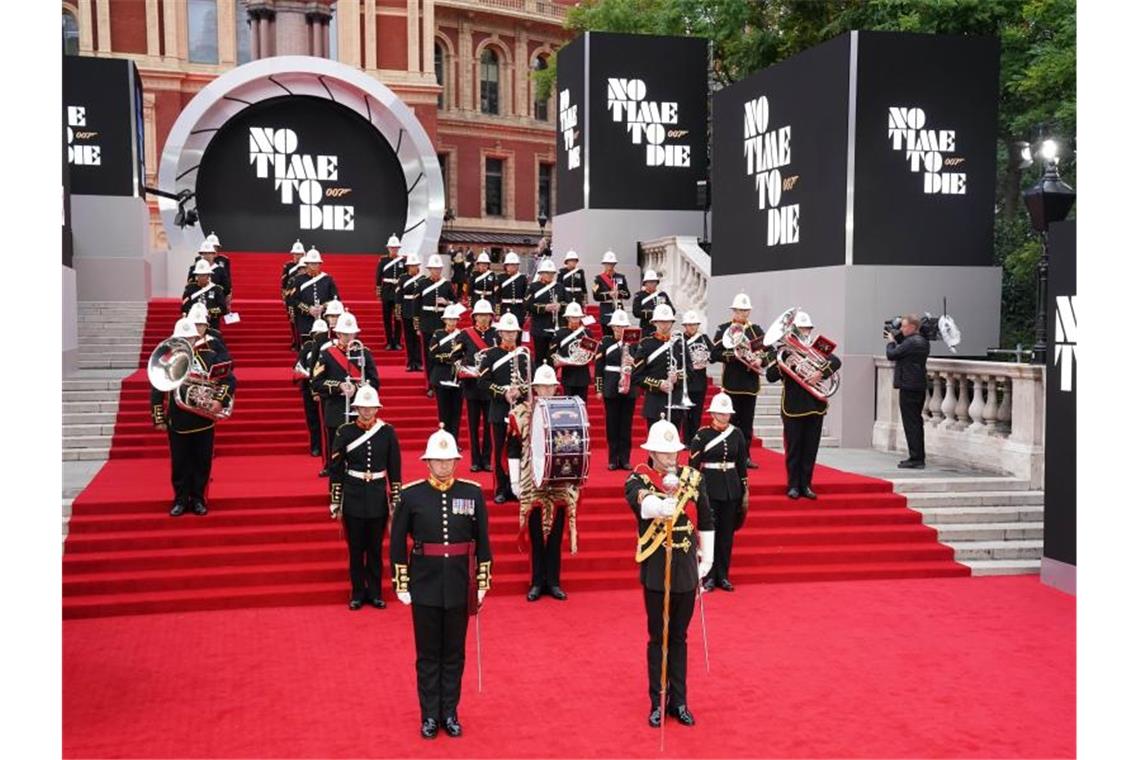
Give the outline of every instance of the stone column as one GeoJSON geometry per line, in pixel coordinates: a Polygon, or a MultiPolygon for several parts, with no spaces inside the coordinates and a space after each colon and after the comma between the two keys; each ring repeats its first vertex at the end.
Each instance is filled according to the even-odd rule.
{"type": "Polygon", "coordinates": [[[146,0],[146,5],[145,12],[147,31],[147,55],[153,57],[158,57],[160,45],[158,16],[159,0],[146,0]]]}
{"type": "Polygon", "coordinates": [[[320,38],[322,27],[319,16],[314,15],[310,15],[307,20],[309,25],[310,43],[310,55],[318,57],[322,57],[321,44],[320,38]]]}
{"type": "Polygon", "coordinates": [[[180,33],[185,23],[179,12],[180,6],[185,13],[185,7],[176,0],[162,0],[163,8],[164,58],[182,59],[186,56],[183,52],[185,44],[180,44],[180,33]]]}
{"type": "Polygon", "coordinates": [[[93,16],[93,9],[92,0],[79,0],[78,13],[80,52],[82,54],[89,54],[94,51],[93,28],[92,20],[93,16]]]}
{"type": "Polygon", "coordinates": [[[365,26],[365,70],[375,70],[377,66],[378,55],[376,25],[376,0],[365,0],[363,22],[365,26]]]}
{"type": "Polygon", "coordinates": [[[224,66],[234,66],[237,62],[236,19],[238,14],[234,4],[229,2],[219,2],[217,6],[217,37],[218,63],[224,66]]]}
{"type": "Polygon", "coordinates": [[[529,46],[529,37],[526,29],[519,27],[515,33],[515,72],[514,81],[515,85],[514,114],[521,117],[530,116],[532,106],[527,103],[532,100],[529,96],[529,90],[530,62],[527,50],[529,46]]]}
{"type": "Polygon", "coordinates": [[[108,53],[111,51],[111,34],[110,11],[110,4],[109,0],[96,0],[96,11],[98,23],[97,39],[96,41],[98,51],[108,53]]]}
{"type": "Polygon", "coordinates": [[[466,19],[461,19],[459,26],[459,49],[457,57],[459,75],[456,101],[458,109],[469,111],[478,110],[478,100],[477,87],[473,86],[473,72],[472,23],[466,19]]]}
{"type": "Polygon", "coordinates": [[[271,20],[268,12],[259,13],[258,24],[258,33],[260,40],[260,58],[271,57],[274,53],[271,32],[271,20]]]}
{"type": "Polygon", "coordinates": [[[246,10],[245,15],[250,24],[250,38],[251,60],[257,60],[261,58],[260,33],[260,23],[256,16],[251,16],[246,10]]]}
{"type": "Polygon", "coordinates": [[[435,21],[434,16],[434,0],[423,0],[422,43],[421,47],[422,59],[422,72],[434,72],[435,21]]]}
{"type": "Polygon", "coordinates": [[[306,3],[283,0],[278,0],[275,5],[275,15],[274,19],[275,31],[275,55],[309,55],[311,45],[306,17],[306,3]]]}
{"type": "Polygon", "coordinates": [[[407,0],[406,4],[407,12],[407,64],[409,73],[417,73],[421,71],[420,54],[419,13],[419,0],[407,0]]]}

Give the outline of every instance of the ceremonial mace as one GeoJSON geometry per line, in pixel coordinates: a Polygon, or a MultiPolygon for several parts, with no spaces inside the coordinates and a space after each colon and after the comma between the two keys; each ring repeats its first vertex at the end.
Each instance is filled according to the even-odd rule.
{"type": "MultiPolygon", "coordinates": [[[[660,680],[659,707],[661,732],[660,737],[660,750],[664,752],[665,746],[666,703],[670,609],[672,542],[675,515],[665,519],[665,525],[664,592],[662,635],[662,660],[660,680]]],[[[679,486],[679,479],[672,467],[661,482],[667,495],[672,496],[679,486]]]]}
{"type": "Polygon", "coordinates": [[[481,652],[481,641],[480,622],[481,602],[477,602],[476,623],[476,646],[477,662],[478,684],[478,692],[482,693],[483,686],[481,652]]]}

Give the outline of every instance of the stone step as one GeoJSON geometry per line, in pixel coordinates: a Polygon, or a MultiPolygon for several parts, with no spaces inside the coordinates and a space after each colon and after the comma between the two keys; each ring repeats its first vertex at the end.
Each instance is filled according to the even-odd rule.
{"type": "Polygon", "coordinates": [[[968,561],[964,563],[971,568],[972,575],[977,576],[1030,574],[1039,574],[1041,563],[1040,559],[1016,559],[1014,560],[982,560],[968,561]]]}
{"type": "Polygon", "coordinates": [[[927,493],[917,492],[908,495],[908,506],[922,510],[955,507],[1018,506],[1042,506],[1044,502],[1043,491],[965,491],[967,492],[927,493]]]}
{"type": "Polygon", "coordinates": [[[137,354],[141,344],[141,336],[123,337],[110,336],[101,334],[83,336],[80,350],[98,348],[112,348],[122,353],[133,351],[137,354]]]}
{"type": "Polygon", "coordinates": [[[139,366],[138,356],[136,355],[132,363],[125,359],[90,359],[78,358],[77,365],[80,370],[89,369],[135,368],[139,366]]]}
{"type": "Polygon", "coordinates": [[[114,433],[115,424],[112,422],[108,424],[64,424],[63,429],[63,436],[65,441],[72,438],[89,437],[96,437],[108,444],[114,433]]]}
{"type": "Polygon", "coordinates": [[[121,384],[121,377],[126,375],[121,372],[112,377],[90,377],[85,373],[63,379],[62,388],[64,393],[79,391],[118,391],[121,384]]]}
{"type": "Polygon", "coordinates": [[[982,523],[980,524],[937,524],[939,540],[944,543],[960,545],[965,542],[1000,542],[1043,539],[1043,523],[1021,522],[982,523]]]}
{"type": "Polygon", "coordinates": [[[108,459],[110,450],[109,445],[102,448],[70,449],[64,449],[62,453],[62,460],[67,461],[90,460],[104,460],[108,459]]]}
{"type": "MultiPolygon", "coordinates": [[[[65,390],[63,394],[64,412],[69,411],[66,405],[70,403],[94,403],[110,401],[118,402],[119,398],[119,393],[118,389],[104,389],[102,390],[65,390]]],[[[93,409],[89,411],[97,411],[93,409]]]]}
{"type": "Polygon", "coordinates": [[[917,493],[948,492],[1029,491],[1029,481],[1010,476],[969,476],[945,478],[939,477],[912,478],[908,477],[898,478],[891,478],[896,493],[908,494],[917,493]]]}
{"type": "Polygon", "coordinates": [[[70,414],[104,412],[117,413],[119,405],[117,400],[109,401],[64,401],[62,410],[64,415],[70,414]]]}
{"type": "MultiPolygon", "coordinates": [[[[1043,519],[1044,507],[1040,505],[1030,506],[985,506],[918,508],[922,515],[925,524],[939,527],[952,524],[1014,523],[1040,523],[1043,519]]],[[[908,506],[913,506],[911,501],[912,497],[908,497],[908,506]]]]}
{"type": "Polygon", "coordinates": [[[139,351],[126,352],[110,350],[110,347],[80,347],[77,356],[80,363],[104,360],[111,362],[123,363],[124,367],[139,365],[139,351]]]}
{"type": "Polygon", "coordinates": [[[943,542],[955,550],[955,560],[962,562],[981,560],[1040,560],[1043,553],[1043,540],[1026,539],[1026,540],[992,541],[977,541],[943,542]]]}
{"type": "Polygon", "coordinates": [[[107,451],[110,447],[112,435],[69,435],[65,433],[62,438],[62,446],[64,450],[75,449],[91,449],[107,451]]]}
{"type": "Polygon", "coordinates": [[[70,426],[93,425],[109,425],[113,426],[117,418],[116,412],[112,411],[103,411],[101,412],[85,412],[70,414],[64,414],[62,420],[65,430],[70,426]]]}

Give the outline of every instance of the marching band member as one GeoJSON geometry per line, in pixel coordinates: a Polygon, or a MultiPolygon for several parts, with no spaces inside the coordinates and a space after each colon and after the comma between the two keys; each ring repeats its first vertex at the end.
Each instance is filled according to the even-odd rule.
{"type": "Polygon", "coordinates": [[[191,307],[197,303],[204,305],[209,316],[210,326],[217,329],[220,324],[221,317],[228,313],[224,290],[216,283],[212,281],[212,272],[210,264],[204,259],[195,263],[193,271],[194,281],[186,286],[182,297],[181,310],[183,317],[187,315],[191,307]]]}
{"type": "Polygon", "coordinates": [[[400,254],[400,240],[392,233],[387,242],[387,258],[381,258],[377,264],[376,277],[376,292],[381,301],[386,350],[400,350],[400,320],[397,315],[398,287],[405,270],[404,261],[400,254]]]}
{"type": "Polygon", "coordinates": [[[420,270],[421,261],[417,253],[413,252],[407,255],[405,262],[405,272],[400,276],[397,290],[399,301],[397,308],[397,316],[401,319],[407,357],[406,371],[421,371],[423,358],[419,342],[419,320],[420,292],[426,280],[420,270]]]}
{"type": "MultiPolygon", "coordinates": [[[[171,456],[171,480],[174,496],[170,516],[181,516],[188,507],[196,515],[203,516],[207,514],[205,492],[209,482],[213,456],[215,419],[207,414],[200,414],[181,408],[174,398],[180,389],[163,392],[151,387],[150,399],[152,421],[156,429],[167,433],[171,456]]],[[[200,344],[198,332],[190,318],[182,318],[176,323],[173,335],[191,342],[196,361],[207,371],[220,362],[217,353],[207,344],[200,344]]],[[[217,413],[232,402],[236,388],[236,379],[231,371],[217,382],[209,408],[211,412],[217,413]]]]}
{"type": "Polygon", "coordinates": [[[626,329],[630,326],[628,317],[622,309],[611,312],[609,323],[612,334],[604,337],[595,354],[595,388],[605,407],[606,434],[609,459],[608,470],[630,469],[630,455],[633,418],[637,392],[636,386],[629,382],[623,393],[622,370],[623,363],[633,364],[633,352],[624,339],[626,329]]]}
{"type": "Polygon", "coordinates": [[[583,314],[581,304],[572,300],[566,307],[564,315],[568,326],[556,330],[550,343],[548,358],[554,367],[561,367],[561,381],[565,395],[575,395],[587,402],[590,383],[589,361],[583,364],[570,363],[570,348],[585,337],[589,346],[595,343],[586,326],[582,325],[583,314]]]}
{"type": "Polygon", "coordinates": [[[602,263],[603,271],[595,277],[593,285],[593,298],[599,305],[602,324],[606,325],[610,324],[610,315],[617,309],[624,309],[624,301],[632,298],[625,276],[615,271],[617,260],[616,254],[612,250],[608,250],[603,254],[602,263]]]}
{"type": "Polygon", "coordinates": [[[738,359],[735,351],[724,348],[723,336],[732,324],[743,326],[745,345],[755,344],[758,351],[765,331],[748,321],[752,306],[748,294],[738,293],[731,304],[731,320],[720,325],[717,329],[713,342],[711,360],[724,363],[721,385],[724,391],[730,396],[735,411],[732,422],[744,435],[748,451],[747,467],[754,470],[757,466],[750,458],[753,433],[756,399],[760,392],[760,369],[749,366],[738,359]]]}
{"type": "Polygon", "coordinates": [[[532,456],[541,456],[545,453],[531,451],[531,426],[534,398],[554,396],[557,390],[558,380],[552,367],[543,364],[536,371],[532,382],[533,394],[513,407],[509,415],[508,454],[512,488],[520,499],[520,530],[527,530],[531,549],[532,579],[526,597],[529,602],[535,601],[545,592],[560,602],[566,600],[567,595],[560,585],[561,543],[568,512],[571,526],[571,552],[577,552],[576,511],[580,493],[577,485],[558,485],[536,488],[533,479],[533,471],[530,466],[532,456]]]}
{"type": "Polygon", "coordinates": [[[537,362],[546,361],[550,353],[550,346],[556,326],[556,319],[561,307],[559,303],[561,299],[557,281],[555,279],[556,269],[551,259],[543,259],[537,268],[538,280],[529,284],[526,297],[526,310],[530,317],[530,330],[537,362]]]}
{"type": "Polygon", "coordinates": [[[634,353],[633,383],[643,389],[642,417],[646,422],[647,430],[668,411],[670,406],[669,421],[676,427],[684,418],[685,411],[682,405],[682,388],[679,377],[670,371],[681,372],[681,343],[672,339],[671,331],[675,318],[672,308],[664,303],[657,306],[651,316],[655,332],[642,340],[634,353]]]}
{"type": "Polygon", "coordinates": [[[457,714],[465,657],[465,644],[469,616],[476,614],[491,586],[492,560],[487,510],[480,484],[454,477],[455,462],[459,457],[455,439],[443,429],[431,435],[422,457],[429,469],[428,478],[403,485],[394,518],[390,543],[394,587],[399,601],[411,605],[416,645],[417,690],[421,709],[421,736],[428,739],[436,737],[441,721],[448,736],[457,737],[463,732],[457,714]],[[412,562],[408,561],[408,537],[413,541],[412,562]]]}
{"type": "Polygon", "coordinates": [[[322,261],[320,253],[315,247],[311,247],[302,260],[305,265],[305,273],[294,279],[295,285],[291,300],[295,313],[298,333],[302,335],[311,333],[313,321],[323,315],[327,302],[339,299],[337,287],[331,276],[321,271],[322,261]]]}
{"type": "Polygon", "coordinates": [[[713,346],[708,336],[700,331],[701,320],[696,311],[691,310],[686,312],[682,320],[686,353],[687,390],[693,405],[685,413],[683,433],[683,440],[688,444],[700,426],[703,405],[708,386],[707,371],[707,363],[713,354],[713,346]],[[702,365],[698,369],[695,365],[694,356],[701,359],[702,365]]]}
{"type": "MultiPolygon", "coordinates": [[[[781,415],[784,429],[784,443],[787,474],[787,497],[797,499],[801,496],[813,500],[818,497],[811,487],[812,478],[822,432],[822,424],[828,408],[828,401],[818,399],[809,393],[795,380],[785,376],[786,372],[774,361],[765,369],[768,382],[782,381],[781,415]]],[[[804,344],[810,346],[814,341],[812,320],[805,311],[797,311],[794,318],[794,326],[797,335],[804,344]]],[[[817,382],[820,377],[830,376],[839,370],[842,362],[833,354],[828,354],[828,367],[805,380],[809,383],[817,382]]]]}
{"type": "Polygon", "coordinates": [[[633,297],[631,309],[632,315],[639,319],[643,335],[649,334],[653,314],[656,307],[661,304],[672,306],[669,296],[663,291],[658,291],[659,277],[653,269],[646,269],[642,278],[642,289],[633,297]]]}
{"type": "Polygon", "coordinates": [[[351,345],[360,331],[355,316],[346,312],[338,319],[335,329],[336,341],[321,351],[312,373],[311,386],[323,400],[321,409],[326,436],[326,450],[325,466],[319,473],[320,477],[328,476],[332,446],[337,428],[342,424],[351,421],[350,401],[360,386],[366,384],[379,391],[380,381],[371,352],[365,347],[351,345]]]}
{"type": "Polygon", "coordinates": [[[684,725],[691,726],[695,721],[687,705],[687,631],[693,612],[700,578],[708,574],[714,561],[714,519],[700,472],[690,467],[677,467],[677,453],[684,449],[677,428],[666,419],[653,423],[642,449],[649,451],[649,463],[638,465],[625,483],[625,497],[636,518],[639,536],[636,557],[639,565],[649,632],[647,652],[650,707],[649,726],[659,727],[663,718],[661,710],[662,642],[667,635],[668,645],[666,712],[684,725]],[[693,545],[694,524],[687,510],[690,504],[696,508],[696,528],[699,533],[699,548],[693,545]],[[672,546],[668,587],[665,578],[666,540],[672,546]],[[664,604],[669,603],[669,629],[664,631],[664,604]]]}
{"type": "Polygon", "coordinates": [[[459,303],[448,305],[443,312],[442,323],[443,327],[432,334],[428,347],[428,351],[431,361],[431,384],[435,392],[439,420],[446,430],[457,438],[462,410],[462,394],[458,377],[458,369],[463,357],[464,349],[457,326],[459,320],[465,308],[459,303]]]}
{"type": "Polygon", "coordinates": [[[457,300],[452,284],[442,278],[443,259],[436,253],[429,257],[427,265],[428,277],[420,288],[419,321],[420,338],[423,349],[423,365],[429,398],[434,395],[431,379],[435,362],[429,349],[431,339],[435,332],[443,327],[441,316],[446,307],[457,300]]]}
{"type": "Polygon", "coordinates": [[[449,248],[448,254],[451,262],[451,273],[450,280],[457,301],[462,300],[475,257],[470,249],[465,252],[461,249],[457,251],[453,251],[449,248]]]}
{"type": "Polygon", "coordinates": [[[479,368],[479,386],[481,390],[491,395],[490,410],[492,434],[495,481],[495,493],[493,501],[497,504],[518,500],[518,496],[512,491],[509,474],[504,468],[506,457],[507,418],[511,407],[521,399],[529,396],[529,385],[531,356],[525,347],[518,346],[517,342],[520,332],[519,324],[512,313],[503,315],[493,326],[500,343],[485,353],[479,368]]]}
{"type": "Polygon", "coordinates": [[[505,272],[498,286],[494,302],[497,317],[509,313],[513,314],[520,326],[525,323],[526,315],[525,300],[528,288],[528,284],[526,279],[519,270],[520,261],[518,255],[512,251],[508,251],[504,257],[504,268],[505,272]]]}
{"type": "Polygon", "coordinates": [[[198,336],[198,345],[206,345],[217,354],[216,361],[231,361],[230,356],[220,331],[209,326],[209,319],[207,307],[201,302],[192,304],[187,316],[195,325],[198,336]]]}
{"type": "Polygon", "coordinates": [[[498,276],[490,270],[491,260],[488,252],[482,251],[475,262],[473,270],[468,276],[467,291],[473,304],[479,300],[493,301],[495,297],[498,283],[498,276]]]}
{"type": "Polygon", "coordinates": [[[741,431],[729,422],[734,412],[729,395],[721,391],[713,397],[708,409],[712,425],[698,429],[689,444],[689,466],[702,472],[704,482],[715,524],[715,550],[712,571],[702,578],[704,590],[710,591],[718,586],[725,591],[733,591],[734,587],[728,578],[734,534],[743,524],[748,506],[747,451],[745,439],[741,431]]]}
{"type": "Polygon", "coordinates": [[[557,280],[564,296],[561,300],[565,303],[571,301],[575,302],[584,307],[586,302],[586,276],[584,270],[578,267],[579,259],[578,254],[572,250],[568,250],[564,255],[564,266],[558,270],[557,280]]]}
{"type": "Polygon", "coordinates": [[[307,428],[309,432],[310,448],[311,455],[315,457],[323,456],[323,444],[320,405],[320,397],[312,391],[310,382],[315,363],[327,342],[329,327],[325,320],[319,319],[314,322],[312,331],[301,346],[294,369],[294,379],[299,386],[304,408],[307,428]]]}
{"type": "Polygon", "coordinates": [[[330,459],[330,515],[342,521],[349,554],[349,572],[352,590],[348,609],[358,611],[366,599],[374,608],[386,608],[381,591],[384,536],[391,510],[397,510],[400,504],[401,470],[400,449],[395,429],[378,417],[381,406],[377,392],[366,384],[352,397],[352,405],[357,415],[356,421],[340,425],[335,436],[330,459]]]}
{"type": "Polygon", "coordinates": [[[285,311],[289,320],[292,339],[291,350],[297,351],[300,347],[302,337],[297,332],[295,313],[288,303],[289,297],[292,287],[292,280],[298,274],[304,271],[304,265],[301,260],[305,252],[303,245],[299,239],[293,245],[291,251],[291,260],[283,265],[280,281],[281,296],[285,311]]]}
{"type": "Polygon", "coordinates": [[[215,272],[222,272],[224,280],[222,283],[227,295],[227,306],[229,306],[232,296],[232,263],[228,256],[223,253],[219,238],[213,230],[206,238],[205,242],[209,243],[212,247],[215,255],[212,259],[208,258],[215,272]]]}
{"type": "Polygon", "coordinates": [[[477,372],[483,353],[487,351],[498,342],[490,321],[495,313],[489,300],[482,299],[475,302],[472,313],[474,325],[464,329],[458,339],[464,347],[463,366],[476,368],[475,377],[465,377],[461,382],[466,403],[471,453],[471,472],[491,471],[492,444],[490,414],[491,393],[480,388],[477,372]]]}
{"type": "Polygon", "coordinates": [[[220,287],[226,296],[227,306],[232,297],[232,283],[230,278],[229,259],[217,252],[217,244],[211,242],[211,238],[217,240],[216,236],[212,235],[201,243],[196,257],[189,267],[187,277],[187,284],[193,283],[196,274],[195,270],[199,261],[204,261],[210,266],[212,281],[220,287]]]}

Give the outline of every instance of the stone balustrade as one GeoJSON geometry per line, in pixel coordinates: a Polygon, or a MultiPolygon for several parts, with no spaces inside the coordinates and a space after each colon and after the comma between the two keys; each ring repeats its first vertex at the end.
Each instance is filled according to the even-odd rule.
{"type": "MultiPolygon", "coordinates": [[[[1029,364],[932,358],[927,361],[927,399],[924,410],[926,454],[988,471],[1008,474],[1029,481],[1031,488],[1043,488],[1045,395],[1043,366],[1029,364]]],[[[906,442],[898,404],[898,391],[892,387],[894,362],[876,356],[876,410],[872,444],[876,450],[906,452],[906,442]]]]}
{"type": "MultiPolygon", "coordinates": [[[[703,320],[702,329],[707,329],[707,305],[708,289],[711,273],[711,258],[699,245],[695,236],[670,236],[642,243],[643,269],[654,269],[660,278],[659,288],[668,294],[673,303],[679,318],[688,310],[696,310],[703,320]]],[[[636,290],[640,285],[640,272],[630,278],[631,289],[636,290]]]]}

